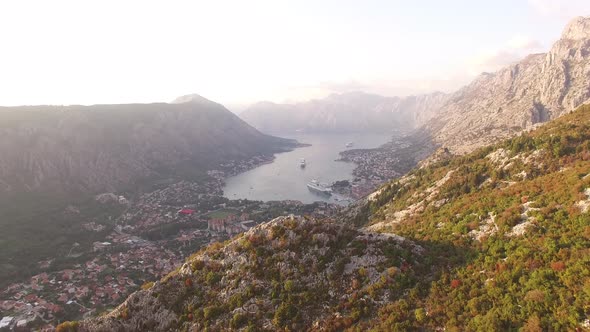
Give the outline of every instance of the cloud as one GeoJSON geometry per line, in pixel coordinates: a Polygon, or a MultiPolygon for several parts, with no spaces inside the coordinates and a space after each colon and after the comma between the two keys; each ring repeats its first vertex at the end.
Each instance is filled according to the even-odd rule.
{"type": "Polygon", "coordinates": [[[528,0],[529,5],[535,10],[539,13],[545,15],[551,15],[555,13],[559,12],[562,5],[560,0],[528,0]]]}
{"type": "Polygon", "coordinates": [[[580,15],[586,15],[590,14],[590,6],[587,0],[528,0],[528,3],[535,12],[543,16],[563,20],[569,20],[574,17],[580,15]]]}
{"type": "Polygon", "coordinates": [[[517,61],[522,58],[516,53],[504,50],[500,50],[492,53],[484,53],[480,54],[472,59],[470,71],[475,74],[481,72],[491,72],[496,71],[507,65],[509,65],[517,61]]]}
{"type": "Polygon", "coordinates": [[[489,49],[481,52],[472,57],[468,61],[468,70],[471,75],[476,75],[482,72],[493,72],[520,60],[529,54],[536,53],[543,51],[543,45],[538,41],[524,35],[516,35],[511,38],[502,46],[494,49],[489,49]]]}
{"type": "Polygon", "coordinates": [[[506,45],[509,49],[527,51],[531,51],[538,50],[542,48],[542,44],[538,40],[534,40],[529,37],[521,35],[515,35],[508,41],[506,45]]]}
{"type": "Polygon", "coordinates": [[[350,80],[348,81],[339,82],[333,81],[326,81],[320,82],[317,86],[317,88],[328,91],[336,93],[341,93],[345,92],[358,91],[366,90],[369,86],[363,83],[359,82],[355,80],[350,80]]]}

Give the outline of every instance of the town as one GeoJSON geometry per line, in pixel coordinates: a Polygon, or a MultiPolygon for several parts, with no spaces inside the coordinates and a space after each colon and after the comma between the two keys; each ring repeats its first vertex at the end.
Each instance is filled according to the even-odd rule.
{"type": "Polygon", "coordinates": [[[222,196],[223,181],[226,177],[268,161],[268,158],[261,157],[254,160],[226,164],[218,170],[209,170],[207,180],[199,182],[180,181],[132,198],[119,193],[106,193],[95,196],[96,203],[105,204],[116,204],[124,208],[124,213],[114,217],[113,223],[87,222],[81,226],[89,233],[106,234],[103,240],[93,242],[87,246],[74,241],[65,259],[68,264],[61,263],[57,265],[55,257],[38,262],[38,270],[26,281],[12,283],[0,291],[0,330],[15,329],[25,330],[36,329],[50,331],[61,321],[81,319],[113,308],[131,293],[147,283],[157,280],[176,268],[191,254],[207,244],[225,240],[258,224],[281,215],[294,214],[325,218],[337,213],[341,206],[320,202],[306,204],[296,201],[276,201],[266,202],[243,200],[230,200],[222,196]]]}
{"type": "Polygon", "coordinates": [[[353,149],[340,152],[340,161],[351,162],[357,165],[353,171],[354,179],[349,183],[348,188],[342,187],[338,188],[338,193],[349,196],[354,199],[359,199],[371,193],[381,185],[391,179],[396,178],[409,171],[416,164],[415,160],[421,160],[421,154],[425,153],[421,149],[416,150],[417,144],[412,144],[413,136],[395,135],[391,141],[375,149],[353,149]]]}

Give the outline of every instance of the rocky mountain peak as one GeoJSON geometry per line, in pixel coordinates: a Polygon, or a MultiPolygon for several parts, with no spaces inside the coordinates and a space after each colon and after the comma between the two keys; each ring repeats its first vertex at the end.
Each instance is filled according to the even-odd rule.
{"type": "Polygon", "coordinates": [[[547,121],[568,113],[580,105],[590,100],[590,35],[590,18],[578,17],[568,24],[561,38],[555,42],[548,53],[532,54],[517,63],[508,66],[494,73],[486,73],[479,76],[470,84],[451,95],[448,102],[442,106],[436,117],[427,124],[437,142],[454,153],[462,154],[504,138],[514,135],[525,129],[530,129],[539,123],[547,121]]]}
{"type": "Polygon", "coordinates": [[[568,39],[575,40],[586,39],[590,39],[590,17],[584,17],[580,16],[573,19],[566,27],[562,35],[561,39],[568,39]]]}
{"type": "Polygon", "coordinates": [[[177,98],[172,101],[172,104],[178,104],[189,103],[199,105],[205,105],[203,106],[210,105],[208,106],[215,105],[219,105],[219,104],[208,99],[200,95],[196,94],[187,94],[189,95],[184,95],[177,98]]]}

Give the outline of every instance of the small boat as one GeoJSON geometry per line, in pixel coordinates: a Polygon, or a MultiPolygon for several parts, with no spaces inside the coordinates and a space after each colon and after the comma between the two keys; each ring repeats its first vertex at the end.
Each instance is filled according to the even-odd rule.
{"type": "Polygon", "coordinates": [[[306,166],[306,162],[305,158],[301,158],[299,164],[299,165],[301,168],[305,168],[306,166]]]}
{"type": "Polygon", "coordinates": [[[345,144],[346,148],[350,148],[353,147],[353,142],[349,142],[345,144]]]}
{"type": "Polygon", "coordinates": [[[307,184],[308,189],[313,192],[324,195],[331,196],[332,192],[331,188],[327,187],[327,186],[322,184],[318,181],[314,179],[315,180],[313,180],[307,184]]]}

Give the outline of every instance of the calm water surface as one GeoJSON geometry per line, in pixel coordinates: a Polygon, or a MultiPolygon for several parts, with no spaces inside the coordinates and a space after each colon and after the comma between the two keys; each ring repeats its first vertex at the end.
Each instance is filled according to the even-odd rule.
{"type": "Polygon", "coordinates": [[[346,142],[354,142],[353,148],[375,148],[390,140],[391,136],[384,134],[332,134],[326,135],[304,134],[286,136],[295,139],[302,143],[313,144],[308,147],[299,148],[289,152],[277,154],[274,161],[238,175],[227,179],[224,189],[224,196],[230,199],[236,199],[240,198],[265,201],[276,200],[298,200],[308,204],[317,201],[325,201],[343,203],[337,195],[327,197],[310,192],[306,186],[312,179],[316,179],[323,183],[331,183],[338,180],[351,180],[354,164],[337,161],[340,151],[346,150],[346,142]],[[305,158],[307,166],[303,169],[298,165],[301,158],[305,158]]]}

